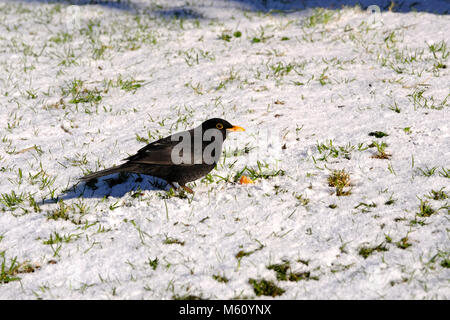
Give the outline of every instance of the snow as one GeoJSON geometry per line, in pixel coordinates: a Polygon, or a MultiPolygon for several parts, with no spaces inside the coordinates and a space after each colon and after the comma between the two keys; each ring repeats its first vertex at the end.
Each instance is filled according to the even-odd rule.
{"type": "Polygon", "coordinates": [[[156,3],[144,1],[75,5],[37,1],[0,1],[0,261],[8,268],[16,257],[19,281],[0,282],[0,299],[170,299],[192,295],[212,299],[250,298],[273,299],[268,296],[257,296],[248,282],[249,278],[270,280],[286,291],[275,299],[448,299],[450,295],[448,198],[437,200],[427,198],[432,190],[449,193],[448,175],[450,154],[449,117],[449,6],[447,1],[417,1],[412,11],[407,0],[398,9],[389,10],[389,1],[376,1],[382,10],[373,26],[373,15],[361,8],[350,1],[320,1],[325,11],[315,8],[312,1],[302,1],[302,6],[276,1],[205,1],[187,4],[183,1],[160,0],[156,3]],[[138,136],[151,141],[195,126],[212,117],[220,117],[247,130],[229,135],[219,164],[212,174],[213,183],[202,179],[190,184],[196,194],[179,197],[154,187],[150,177],[131,175],[127,181],[111,187],[103,178],[94,190],[81,183],[69,190],[85,173],[115,165],[145,145],[138,136]],[[294,272],[309,272],[318,280],[280,281],[267,267],[287,260],[294,272]],[[233,177],[247,166],[258,169],[258,163],[269,166],[263,171],[278,174],[246,186],[235,182],[233,177]],[[333,170],[345,169],[351,177],[350,195],[338,196],[326,180],[333,170]],[[329,146],[330,139],[334,148],[353,146],[347,154],[341,150],[336,158],[319,151],[318,144],[329,146]],[[367,148],[373,141],[387,143],[388,159],[375,159],[376,147],[367,148]],[[437,211],[429,217],[417,217],[422,199],[437,211]],[[72,99],[91,93],[102,98],[99,102],[70,103],[72,99]],[[359,253],[362,247],[373,248],[381,244],[388,250],[374,251],[366,259],[359,253]],[[60,207],[68,206],[66,219],[48,219],[60,207]],[[24,199],[12,207],[5,198],[13,192],[24,199]],[[69,93],[75,79],[83,81],[78,93],[69,93]],[[379,130],[389,135],[379,139],[367,134],[379,130]],[[225,276],[229,282],[218,282],[213,275],[225,276]],[[404,249],[398,245],[404,237],[410,246],[404,249]],[[59,234],[63,241],[47,244],[59,234]],[[35,210],[29,196],[35,199],[40,210],[35,210]],[[126,81],[136,88],[123,90],[126,81]],[[154,269],[149,262],[157,258],[158,265],[154,269]],[[241,250],[249,254],[237,259],[241,250]],[[23,271],[30,264],[34,272],[23,271]],[[229,42],[220,38],[229,34],[229,42]]]}

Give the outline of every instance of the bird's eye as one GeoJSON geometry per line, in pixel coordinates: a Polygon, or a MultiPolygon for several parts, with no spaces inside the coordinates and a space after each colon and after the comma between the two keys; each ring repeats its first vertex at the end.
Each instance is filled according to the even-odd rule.
{"type": "Polygon", "coordinates": [[[223,127],[223,124],[219,123],[217,125],[216,123],[216,128],[220,130],[223,129],[224,125],[223,127]]]}

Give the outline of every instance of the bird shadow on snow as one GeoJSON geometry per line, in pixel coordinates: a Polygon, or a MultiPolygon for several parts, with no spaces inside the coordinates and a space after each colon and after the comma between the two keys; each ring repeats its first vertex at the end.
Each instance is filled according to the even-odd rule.
{"type": "Polygon", "coordinates": [[[228,2],[233,2],[237,4],[240,4],[245,8],[252,11],[260,11],[267,12],[273,10],[286,11],[301,10],[319,8],[324,8],[333,10],[341,8],[345,6],[352,7],[359,5],[363,10],[367,10],[371,6],[375,5],[379,7],[380,11],[389,11],[405,13],[410,12],[425,12],[441,14],[450,14],[450,7],[449,0],[405,0],[401,1],[383,0],[228,0],[228,2]]]}
{"type": "MultiPolygon", "coordinates": [[[[308,9],[323,8],[334,10],[347,6],[353,7],[358,4],[364,11],[370,6],[375,5],[379,7],[380,11],[389,11],[406,13],[409,12],[425,12],[439,14],[450,14],[450,0],[405,0],[401,1],[383,0],[223,0],[211,3],[211,8],[227,10],[229,6],[223,4],[229,3],[234,7],[239,7],[245,10],[264,12],[275,11],[288,12],[308,9]]],[[[22,0],[22,2],[58,3],[62,4],[83,6],[88,5],[94,5],[132,12],[136,12],[142,10],[149,13],[166,18],[199,19],[204,18],[204,15],[195,9],[195,5],[191,6],[181,6],[165,7],[148,10],[144,4],[131,0],[22,0]]],[[[208,10],[208,6],[202,4],[202,9],[208,10]]]]}
{"type": "Polygon", "coordinates": [[[57,200],[45,200],[44,203],[54,203],[58,200],[68,200],[81,197],[86,198],[105,198],[110,197],[119,198],[130,192],[134,191],[136,193],[143,191],[166,191],[170,190],[170,185],[164,180],[152,176],[133,174],[121,173],[119,174],[113,174],[89,181],[85,182],[79,182],[73,185],[62,194],[58,195],[57,200]]]}
{"type": "Polygon", "coordinates": [[[21,0],[22,2],[33,3],[58,4],[82,6],[96,5],[97,6],[126,11],[130,13],[135,13],[140,11],[157,16],[170,19],[172,18],[181,19],[202,19],[205,17],[193,8],[185,6],[180,6],[150,10],[145,6],[139,3],[136,3],[131,0],[126,1],[114,0],[21,0]]]}

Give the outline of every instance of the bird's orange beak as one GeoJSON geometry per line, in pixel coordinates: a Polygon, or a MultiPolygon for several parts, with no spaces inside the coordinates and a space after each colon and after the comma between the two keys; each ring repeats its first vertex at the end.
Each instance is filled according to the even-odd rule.
{"type": "Polygon", "coordinates": [[[228,128],[227,130],[233,132],[240,132],[245,131],[245,129],[241,127],[237,126],[233,126],[232,128],[228,128]]]}

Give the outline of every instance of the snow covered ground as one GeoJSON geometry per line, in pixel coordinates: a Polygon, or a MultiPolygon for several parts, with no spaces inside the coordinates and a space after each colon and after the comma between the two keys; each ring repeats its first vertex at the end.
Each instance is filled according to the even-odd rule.
{"type": "Polygon", "coordinates": [[[448,1],[403,1],[400,8],[388,1],[364,1],[364,9],[347,1],[296,1],[130,1],[94,3],[85,2],[0,1],[0,299],[242,299],[450,299],[449,183],[450,173],[450,67],[450,5],[448,1]],[[211,117],[220,117],[247,129],[229,136],[219,166],[205,178],[190,184],[195,195],[159,190],[149,176],[109,176],[95,184],[77,184],[81,175],[116,164],[152,140],[196,126],[211,117]],[[242,173],[256,180],[254,184],[242,185],[237,182],[242,173]],[[381,13],[365,11],[369,4],[378,4],[381,13]]]}

